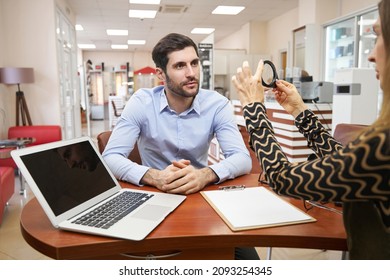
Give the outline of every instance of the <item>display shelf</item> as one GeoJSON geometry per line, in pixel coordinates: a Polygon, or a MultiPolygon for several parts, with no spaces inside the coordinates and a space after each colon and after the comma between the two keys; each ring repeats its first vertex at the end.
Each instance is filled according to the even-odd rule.
{"type": "Polygon", "coordinates": [[[378,15],[377,7],[375,6],[330,22],[323,25],[325,39],[324,56],[324,63],[323,78],[325,81],[334,82],[336,70],[340,69],[358,67],[374,67],[368,61],[368,56],[375,44],[375,36],[372,36],[371,28],[378,15]]]}

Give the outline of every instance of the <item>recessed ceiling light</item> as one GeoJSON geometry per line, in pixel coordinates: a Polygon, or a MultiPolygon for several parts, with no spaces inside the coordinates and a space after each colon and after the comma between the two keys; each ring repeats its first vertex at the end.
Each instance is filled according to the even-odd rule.
{"type": "Polygon", "coordinates": [[[129,17],[132,18],[139,18],[143,19],[148,18],[155,18],[157,11],[153,10],[134,10],[130,9],[129,12],[129,17]]]}
{"type": "Polygon", "coordinates": [[[115,49],[128,49],[128,45],[116,44],[114,44],[110,46],[112,47],[110,48],[115,49]]]}
{"type": "Polygon", "coordinates": [[[118,36],[128,36],[128,30],[111,29],[110,29],[106,29],[107,35],[118,36]]]}
{"type": "Polygon", "coordinates": [[[128,40],[128,44],[131,45],[143,45],[147,42],[144,40],[128,40]]]}
{"type": "Polygon", "coordinates": [[[132,4],[147,4],[158,5],[160,4],[160,0],[129,0],[129,3],[132,4]]]}
{"type": "Polygon", "coordinates": [[[83,25],[77,24],[76,23],[75,28],[77,31],[81,31],[84,30],[82,26],[83,25]]]}
{"type": "Polygon", "coordinates": [[[233,15],[237,15],[239,13],[246,8],[243,6],[219,6],[213,10],[212,13],[213,14],[233,15]]]}
{"type": "Polygon", "coordinates": [[[78,44],[78,47],[81,49],[95,49],[96,47],[96,45],[94,44],[78,44]]]}
{"type": "Polygon", "coordinates": [[[195,28],[190,32],[193,34],[210,34],[215,31],[215,28],[195,28]]]}

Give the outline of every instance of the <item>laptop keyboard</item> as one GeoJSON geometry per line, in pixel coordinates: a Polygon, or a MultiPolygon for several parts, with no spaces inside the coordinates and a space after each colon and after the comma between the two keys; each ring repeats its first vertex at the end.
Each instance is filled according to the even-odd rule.
{"type": "Polygon", "coordinates": [[[153,194],[149,194],[133,192],[122,192],[121,194],[108,201],[102,205],[72,222],[72,223],[94,227],[100,228],[107,229],[137,208],[153,196],[153,194]]]}

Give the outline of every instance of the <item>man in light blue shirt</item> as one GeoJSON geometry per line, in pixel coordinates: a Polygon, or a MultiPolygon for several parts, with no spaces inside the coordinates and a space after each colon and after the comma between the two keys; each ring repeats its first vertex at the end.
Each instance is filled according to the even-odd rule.
{"type": "Polygon", "coordinates": [[[152,53],[153,59],[156,64],[156,74],[159,79],[164,82],[164,86],[160,86],[150,89],[140,89],[131,97],[115,127],[103,154],[104,159],[117,178],[138,185],[148,185],[153,186],[165,192],[174,193],[188,194],[200,191],[207,185],[224,181],[251,172],[251,158],[236,124],[233,112],[233,108],[229,100],[215,91],[199,89],[200,67],[200,62],[196,45],[190,38],[177,34],[169,34],[159,41],[152,53]],[[208,165],[208,150],[210,143],[215,135],[224,155],[225,159],[213,165],[208,165]],[[129,161],[128,156],[137,141],[142,161],[142,165],[129,161]]]}

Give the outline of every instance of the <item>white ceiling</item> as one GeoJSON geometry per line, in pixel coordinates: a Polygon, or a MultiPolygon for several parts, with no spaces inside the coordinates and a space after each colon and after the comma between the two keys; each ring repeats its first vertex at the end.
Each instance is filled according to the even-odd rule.
{"type": "Polygon", "coordinates": [[[239,30],[242,26],[250,21],[267,21],[297,7],[299,0],[162,0],[159,6],[129,4],[129,0],[66,0],[76,16],[76,21],[83,26],[84,31],[77,31],[77,42],[85,44],[96,43],[96,50],[111,50],[111,44],[127,44],[128,39],[146,40],[146,45],[129,46],[128,51],[150,51],[160,38],[171,32],[181,33],[191,37],[197,44],[209,35],[195,35],[190,33],[194,27],[210,27],[215,28],[214,37],[215,43],[239,30]],[[129,9],[149,9],[153,8],[161,9],[155,19],[144,19],[144,20],[129,18],[129,9]],[[236,6],[243,6],[247,7],[237,16],[220,15],[214,15],[210,13],[219,5],[236,6]],[[105,33],[107,29],[126,29],[130,32],[128,36],[109,36],[105,33]],[[162,12],[165,8],[172,5],[183,7],[184,12],[174,13],[162,12]]]}

